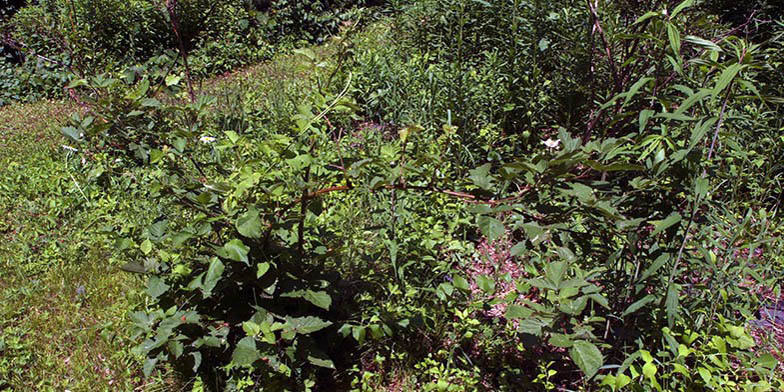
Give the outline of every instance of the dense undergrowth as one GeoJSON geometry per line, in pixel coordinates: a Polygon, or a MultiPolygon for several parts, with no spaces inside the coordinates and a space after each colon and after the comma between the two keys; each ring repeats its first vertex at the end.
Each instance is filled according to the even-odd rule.
{"type": "MultiPolygon", "coordinates": [[[[15,306],[4,307],[0,370],[10,388],[22,389],[33,382],[17,370],[24,367],[58,373],[38,389],[87,384],[96,377],[47,362],[66,354],[29,346],[56,330],[36,328],[47,313],[80,312],[100,333],[78,333],[92,349],[122,347],[106,366],[124,387],[173,388],[175,382],[193,390],[407,390],[444,391],[497,390],[771,391],[783,389],[784,308],[781,304],[782,255],[782,100],[784,24],[766,2],[749,2],[745,20],[726,17],[726,9],[709,2],[562,2],[429,0],[392,2],[387,8],[321,15],[308,25],[310,12],[287,2],[254,2],[257,23],[276,17],[304,40],[322,42],[227,77],[197,83],[201,62],[227,58],[226,70],[237,66],[235,55],[192,54],[208,48],[232,48],[210,40],[128,68],[128,59],[80,74],[67,71],[67,90],[77,103],[61,128],[66,147],[47,137],[40,153],[24,145],[37,136],[10,129],[3,134],[3,233],[8,237],[2,298],[22,298],[39,286],[52,290],[65,305],[31,303],[32,320],[15,306]]],[[[106,43],[158,54],[171,47],[146,48],[110,37],[106,43]]],[[[214,14],[222,29],[251,28],[230,17],[214,14]]],[[[339,10],[350,4],[322,2],[339,10]]]]}

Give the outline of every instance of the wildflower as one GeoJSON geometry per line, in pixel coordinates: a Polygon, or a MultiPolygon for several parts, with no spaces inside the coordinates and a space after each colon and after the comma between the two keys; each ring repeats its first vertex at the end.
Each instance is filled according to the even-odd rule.
{"type": "Polygon", "coordinates": [[[216,139],[216,138],[208,136],[203,136],[198,140],[201,142],[206,144],[213,143],[216,139]]]}
{"type": "Polygon", "coordinates": [[[62,148],[68,151],[74,152],[78,152],[78,149],[75,148],[70,146],[64,145],[62,145],[62,148]]]}
{"type": "Polygon", "coordinates": [[[549,138],[541,143],[551,149],[557,149],[560,143],[560,140],[554,140],[550,138],[549,138]]]}

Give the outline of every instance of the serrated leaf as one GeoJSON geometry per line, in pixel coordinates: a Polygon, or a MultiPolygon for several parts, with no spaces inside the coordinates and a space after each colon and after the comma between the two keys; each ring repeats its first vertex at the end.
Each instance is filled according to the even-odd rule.
{"type": "Polygon", "coordinates": [[[575,363],[583,372],[588,379],[592,378],[603,364],[604,359],[599,349],[593,344],[587,341],[579,340],[580,341],[575,341],[569,351],[570,356],[575,363]]]}
{"type": "Polygon", "coordinates": [[[492,165],[488,163],[477,168],[469,171],[470,174],[469,177],[475,185],[479,186],[482,190],[489,190],[492,185],[491,177],[489,174],[492,165]]]}
{"type": "Polygon", "coordinates": [[[552,333],[550,338],[548,342],[551,345],[558,347],[564,348],[568,348],[573,347],[574,343],[568,335],[560,334],[556,333],[552,333]]]}
{"type": "Polygon", "coordinates": [[[548,264],[545,268],[545,273],[547,278],[556,286],[560,285],[566,272],[568,265],[566,262],[561,261],[559,262],[552,262],[548,264]]]}
{"type": "Polygon", "coordinates": [[[519,305],[512,304],[507,307],[506,315],[505,313],[505,318],[514,320],[517,319],[523,319],[527,318],[531,316],[534,311],[530,309],[519,305]]]}
{"type": "Polygon", "coordinates": [[[505,227],[503,223],[497,219],[490,217],[482,215],[477,218],[477,223],[483,235],[487,237],[491,242],[499,238],[505,234],[505,227]]]}
{"type": "Polygon", "coordinates": [[[170,286],[167,285],[160,277],[156,276],[152,276],[148,281],[146,293],[153,298],[157,298],[168,290],[170,286]]]}
{"type": "Polygon", "coordinates": [[[238,342],[232,354],[232,364],[239,366],[249,366],[262,357],[256,347],[256,340],[252,337],[245,337],[238,342]]]}
{"type": "Polygon", "coordinates": [[[287,317],[284,326],[284,330],[291,331],[300,334],[309,334],[320,330],[332,325],[332,323],[313,316],[307,316],[305,317],[301,317],[295,318],[287,317]]]}

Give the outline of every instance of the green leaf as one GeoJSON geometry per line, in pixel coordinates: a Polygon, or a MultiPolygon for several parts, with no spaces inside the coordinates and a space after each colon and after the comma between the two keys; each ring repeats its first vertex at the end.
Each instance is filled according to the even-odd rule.
{"type": "Polygon", "coordinates": [[[157,298],[168,290],[170,286],[167,285],[160,277],[156,276],[152,276],[148,281],[146,293],[151,297],[155,299],[157,298]]]}
{"type": "Polygon", "coordinates": [[[666,300],[666,310],[668,322],[668,327],[673,328],[674,327],[676,318],[678,314],[679,294],[679,286],[676,284],[671,284],[668,289],[666,300]]]}
{"type": "Polygon", "coordinates": [[[284,329],[290,331],[300,334],[307,334],[318,331],[332,325],[332,323],[313,316],[308,316],[302,317],[295,318],[287,317],[284,329]]]}
{"type": "Polygon", "coordinates": [[[580,341],[575,341],[569,351],[570,356],[575,363],[583,372],[588,379],[592,378],[603,364],[604,359],[598,348],[593,344],[587,341],[579,340],[580,341]]]}
{"type": "Polygon", "coordinates": [[[642,132],[645,128],[646,127],[648,122],[651,117],[655,112],[654,111],[649,109],[645,109],[640,112],[639,117],[639,132],[642,132]]]}
{"type": "Polygon", "coordinates": [[[256,340],[252,337],[245,337],[239,341],[232,355],[232,363],[237,366],[249,366],[262,357],[256,347],[256,340]]]}
{"type": "Polygon", "coordinates": [[[646,280],[647,278],[651,276],[659,270],[669,260],[670,256],[668,253],[663,253],[643,272],[639,280],[642,281],[646,280]]]}
{"type": "Polygon", "coordinates": [[[650,294],[637,301],[633,303],[622,313],[621,317],[624,317],[628,315],[632,314],[646,305],[656,300],[656,296],[650,294]]]}
{"type": "Polygon", "coordinates": [[[652,237],[658,234],[672,226],[680,222],[682,218],[680,214],[676,212],[672,212],[667,218],[659,221],[651,221],[651,223],[654,223],[654,230],[651,234],[652,237]]]}
{"type": "Polygon", "coordinates": [[[325,291],[300,290],[290,292],[281,294],[281,297],[296,298],[302,298],[316,306],[329,311],[332,301],[331,296],[325,291]]]}
{"type": "Polygon", "coordinates": [[[464,277],[460,276],[453,276],[453,283],[454,287],[466,292],[470,291],[470,286],[468,282],[464,277]]]}
{"type": "Polygon", "coordinates": [[[698,198],[702,198],[706,196],[708,192],[708,188],[709,184],[708,179],[703,177],[699,177],[695,182],[695,193],[698,198]]]}
{"type": "Polygon", "coordinates": [[[310,354],[307,358],[308,362],[316,366],[322,367],[335,370],[335,367],[333,361],[328,358],[322,357],[318,357],[311,355],[310,354]]]}
{"type": "Polygon", "coordinates": [[[492,187],[491,177],[489,174],[492,165],[488,163],[475,169],[469,171],[470,174],[469,177],[475,185],[479,186],[482,190],[488,190],[492,187]]]}
{"type": "Polygon", "coordinates": [[[504,225],[502,222],[495,218],[482,215],[482,216],[477,217],[477,223],[483,235],[487,237],[490,241],[494,241],[504,235],[506,230],[504,225]]]}
{"type": "Polygon", "coordinates": [[[717,96],[733,81],[736,75],[746,66],[736,63],[727,67],[717,79],[716,84],[713,90],[714,96],[717,96]]]}
{"type": "Polygon", "coordinates": [[[671,48],[676,55],[679,55],[681,46],[680,34],[675,25],[671,23],[667,23],[667,28],[668,36],[671,48]]]}
{"type": "Polygon", "coordinates": [[[270,263],[266,262],[262,262],[257,265],[257,279],[261,278],[267,273],[270,268],[270,263]]]}
{"type": "Polygon", "coordinates": [[[495,291],[495,283],[492,278],[485,275],[478,275],[475,279],[477,285],[480,289],[486,293],[491,294],[495,291]]]}
{"type": "Polygon", "coordinates": [[[694,0],[685,0],[682,2],[677,6],[675,8],[672,12],[670,18],[674,18],[681,12],[685,9],[692,6],[694,2],[694,0]]]}
{"type": "Polygon", "coordinates": [[[69,126],[65,127],[61,127],[61,133],[68,138],[73,141],[78,143],[82,141],[82,136],[83,138],[82,132],[77,129],[73,127],[69,126]]]}
{"type": "Polygon", "coordinates": [[[221,260],[217,258],[213,258],[206,273],[202,287],[203,292],[205,298],[210,296],[212,290],[213,290],[224,271],[225,267],[221,260]]]}
{"type": "Polygon", "coordinates": [[[226,243],[222,248],[220,248],[217,252],[219,256],[230,259],[236,261],[243,262],[249,265],[248,259],[248,255],[250,248],[245,245],[240,239],[234,239],[226,243]]]}
{"type": "Polygon", "coordinates": [[[257,239],[262,237],[262,222],[258,210],[254,207],[250,207],[247,212],[246,212],[239,217],[236,222],[236,227],[239,233],[245,237],[257,239]]]}
{"type": "Polygon", "coordinates": [[[152,248],[152,244],[150,240],[146,238],[145,242],[144,240],[140,246],[140,249],[144,255],[148,255],[151,252],[152,248]]]}
{"type": "Polygon", "coordinates": [[[644,85],[653,80],[653,78],[649,77],[643,77],[632,85],[626,95],[626,98],[623,105],[625,106],[638,92],[644,85]]]}
{"type": "Polygon", "coordinates": [[[552,333],[548,344],[558,347],[564,348],[568,348],[573,347],[574,343],[568,335],[560,334],[556,333],[552,333]]]}
{"type": "Polygon", "coordinates": [[[566,262],[560,261],[562,262],[552,262],[548,264],[545,268],[545,273],[548,279],[558,287],[562,281],[568,266],[566,262]]]}
{"type": "Polygon", "coordinates": [[[70,81],[68,85],[67,84],[66,89],[72,89],[78,87],[85,86],[89,85],[88,84],[87,80],[83,79],[75,79],[71,81],[70,81]]]}
{"type": "Polygon", "coordinates": [[[523,306],[512,304],[507,307],[507,310],[505,316],[508,319],[523,319],[527,318],[531,316],[533,312],[533,310],[523,306]]]}
{"type": "Polygon", "coordinates": [[[687,35],[684,40],[689,43],[717,52],[721,52],[723,50],[719,46],[711,41],[707,40],[691,35],[687,35]]]}

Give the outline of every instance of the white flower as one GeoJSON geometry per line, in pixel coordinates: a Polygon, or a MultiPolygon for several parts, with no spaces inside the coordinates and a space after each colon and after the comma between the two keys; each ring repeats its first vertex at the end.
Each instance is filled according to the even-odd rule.
{"type": "Polygon", "coordinates": [[[207,144],[214,142],[216,139],[216,138],[208,136],[203,136],[198,140],[201,142],[207,144]]]}
{"type": "Polygon", "coordinates": [[[558,148],[559,144],[560,144],[560,140],[554,140],[550,138],[546,139],[548,140],[542,141],[543,144],[549,148],[553,149],[558,148]]]}
{"type": "Polygon", "coordinates": [[[74,152],[78,152],[78,149],[75,148],[70,146],[64,145],[62,145],[62,148],[68,151],[74,152]]]}

